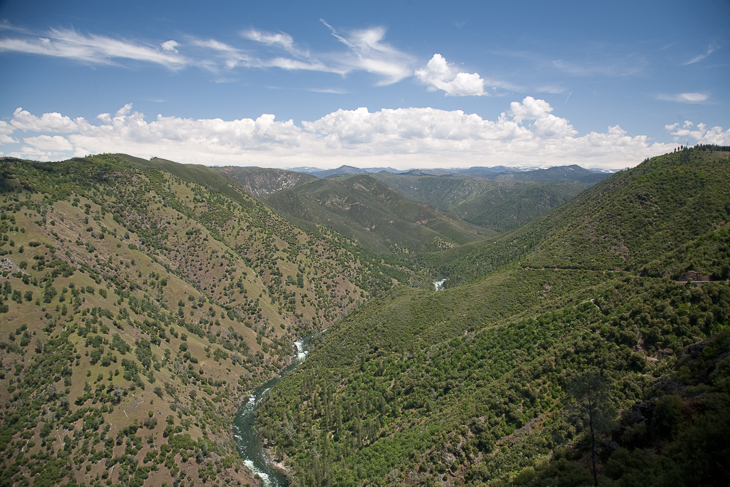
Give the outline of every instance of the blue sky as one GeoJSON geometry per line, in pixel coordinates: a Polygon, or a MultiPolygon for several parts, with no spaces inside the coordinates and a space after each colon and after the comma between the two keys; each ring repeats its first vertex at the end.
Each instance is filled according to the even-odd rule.
{"type": "Polygon", "coordinates": [[[65,1],[3,0],[0,9],[0,154],[47,161],[100,152],[123,152],[146,158],[156,156],[187,163],[279,167],[355,165],[361,167],[549,166],[571,164],[600,168],[624,168],[683,144],[710,143],[730,145],[730,50],[730,3],[726,0],[601,2],[488,1],[417,1],[357,2],[291,1],[245,2],[65,1]]]}

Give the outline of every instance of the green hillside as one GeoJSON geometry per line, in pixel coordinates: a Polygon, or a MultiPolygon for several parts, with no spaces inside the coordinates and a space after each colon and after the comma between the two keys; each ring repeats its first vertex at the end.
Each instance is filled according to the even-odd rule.
{"type": "Polygon", "coordinates": [[[186,478],[195,482],[255,482],[235,451],[230,424],[242,396],[283,368],[292,357],[294,339],[329,326],[376,293],[413,274],[386,264],[349,244],[356,254],[337,243],[342,238],[331,232],[306,233],[269,210],[224,175],[203,166],[180,165],[160,159],[147,161],[123,155],[103,155],[54,163],[39,163],[7,158],[0,161],[0,365],[0,448],[3,452],[1,485],[21,484],[33,478],[33,485],[124,483],[128,485],[179,483],[186,478]]]}
{"type": "Polygon", "coordinates": [[[376,173],[371,176],[381,181],[413,200],[424,202],[442,209],[451,211],[460,218],[470,223],[501,233],[515,228],[568,201],[584,190],[583,186],[572,180],[547,182],[520,182],[508,180],[497,180],[453,174],[439,175],[421,174],[414,171],[408,174],[376,173]]]}
{"type": "Polygon", "coordinates": [[[521,261],[524,267],[636,271],[649,262],[660,257],[728,220],[730,208],[730,168],[727,163],[727,152],[686,150],[654,158],[628,171],[622,171],[599,183],[544,217],[534,220],[515,230],[502,234],[483,245],[471,244],[429,257],[431,264],[450,279],[447,284],[463,283],[490,272],[509,262],[521,261]]]}
{"type": "Polygon", "coordinates": [[[575,183],[587,188],[610,176],[610,173],[598,173],[590,171],[576,165],[553,167],[546,169],[540,169],[522,172],[514,172],[498,175],[498,180],[511,180],[527,182],[547,182],[570,183],[575,183]]]}
{"type": "Polygon", "coordinates": [[[727,228],[730,160],[726,153],[687,150],[653,159],[603,181],[564,206],[480,249],[457,248],[440,258],[455,259],[449,268],[467,275],[466,267],[493,265],[479,280],[441,291],[395,290],[370,302],[322,335],[316,351],[293,375],[280,382],[259,410],[260,429],[277,458],[291,466],[295,485],[592,485],[591,451],[597,452],[599,482],[620,485],[692,485],[696,474],[702,485],[720,485],[728,467],[730,392],[727,329],[730,324],[730,287],[726,278],[729,245],[727,228]],[[598,383],[600,422],[596,422],[596,447],[586,435],[585,382],[598,383]],[[710,276],[716,281],[696,284],[671,280],[689,272],[710,276]],[[623,248],[610,240],[620,234],[623,248]]]}
{"type": "Polygon", "coordinates": [[[275,210],[304,221],[331,228],[341,234],[355,239],[362,247],[377,252],[410,253],[426,250],[439,250],[478,240],[493,233],[462,221],[451,214],[425,204],[412,201],[368,175],[357,175],[337,180],[323,179],[272,194],[265,199],[275,210]]]}
{"type": "Polygon", "coordinates": [[[258,430],[275,461],[287,468],[291,486],[374,485],[593,485],[593,469],[600,485],[724,485],[730,464],[730,153],[709,145],[667,154],[615,174],[585,190],[577,184],[539,183],[427,174],[393,175],[403,187],[389,186],[367,174],[321,180],[291,172],[250,168],[211,168],[113,153],[50,163],[0,158],[0,477],[0,485],[262,485],[236,453],[231,421],[244,398],[292,362],[295,339],[318,332],[307,360],[268,392],[257,410],[258,430]],[[484,216],[486,228],[466,223],[449,205],[484,216]],[[447,276],[445,291],[434,291],[428,276],[447,276]],[[433,198],[433,205],[412,200],[416,194],[433,198]]]}

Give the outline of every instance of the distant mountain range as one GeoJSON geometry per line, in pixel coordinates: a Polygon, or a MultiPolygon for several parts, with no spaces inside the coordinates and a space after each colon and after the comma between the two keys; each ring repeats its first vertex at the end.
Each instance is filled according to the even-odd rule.
{"type": "MultiPolygon", "coordinates": [[[[352,166],[344,165],[334,169],[324,169],[313,167],[298,167],[289,169],[289,171],[310,174],[319,178],[336,177],[347,175],[375,173],[385,172],[394,174],[435,175],[461,174],[471,176],[488,178],[492,179],[504,174],[519,173],[530,173],[535,172],[539,174],[547,172],[548,177],[555,177],[559,174],[567,175],[571,169],[577,175],[582,172],[581,177],[587,177],[586,173],[611,175],[615,170],[595,170],[585,169],[576,165],[561,167],[553,167],[545,169],[537,169],[530,167],[510,167],[504,166],[460,168],[412,169],[400,170],[392,168],[357,168],[352,166]],[[567,167],[569,170],[561,170],[567,167]]],[[[538,181],[535,179],[528,179],[532,181],[538,181]]]]}

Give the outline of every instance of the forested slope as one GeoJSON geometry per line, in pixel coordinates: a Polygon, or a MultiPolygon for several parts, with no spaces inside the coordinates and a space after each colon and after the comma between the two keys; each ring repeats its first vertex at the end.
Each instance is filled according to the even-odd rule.
{"type": "Polygon", "coordinates": [[[583,485],[592,483],[590,453],[596,451],[600,483],[622,485],[688,485],[719,485],[718,472],[728,471],[728,326],[730,322],[730,164],[727,152],[706,147],[667,154],[612,176],[547,214],[514,230],[493,236],[441,210],[409,200],[367,175],[302,184],[293,174],[247,171],[255,179],[248,189],[213,168],[115,154],[45,164],[9,158],[0,159],[0,452],[0,485],[257,484],[234,450],[230,422],[242,397],[287,365],[295,338],[325,328],[305,365],[270,391],[259,412],[259,427],[273,454],[291,468],[292,485],[583,485]],[[576,379],[600,377],[603,419],[595,447],[585,437],[576,379]],[[433,292],[427,276],[445,275],[449,289],[433,292]],[[247,194],[279,188],[264,205],[247,194]],[[278,204],[288,213],[285,219],[270,208],[278,204]]]}
{"type": "Polygon", "coordinates": [[[259,411],[260,430],[277,456],[294,469],[293,485],[509,485],[592,485],[590,459],[594,444],[586,440],[584,411],[576,405],[581,396],[568,386],[590,377],[600,377],[604,399],[599,410],[605,419],[598,431],[596,448],[599,482],[621,485],[690,485],[697,465],[702,485],[718,485],[728,466],[729,410],[727,330],[730,320],[730,288],[727,279],[729,177],[730,163],[726,153],[688,150],[655,158],[600,183],[554,212],[451,263],[453,270],[490,261],[496,269],[473,282],[438,292],[396,290],[371,302],[328,330],[306,364],[276,387],[259,411]],[[716,280],[699,284],[672,280],[692,271],[716,280]],[[619,424],[619,408],[626,411],[619,424]]]}
{"type": "Polygon", "coordinates": [[[602,270],[637,270],[647,263],[724,223],[730,213],[730,167],[727,163],[728,153],[686,149],[648,160],[634,168],[614,174],[543,217],[534,220],[515,230],[500,235],[481,244],[470,244],[427,257],[429,263],[449,278],[447,285],[457,285],[493,271],[506,263],[520,260],[525,267],[543,267],[602,270]]]}
{"type": "Polygon", "coordinates": [[[380,253],[404,253],[409,254],[426,250],[436,250],[453,247],[478,240],[495,232],[478,227],[463,221],[452,214],[426,204],[413,201],[368,175],[357,175],[335,180],[326,179],[315,181],[269,195],[266,200],[275,210],[303,221],[331,228],[341,234],[351,238],[364,248],[380,253]]]}
{"type": "Polygon", "coordinates": [[[427,203],[452,212],[460,218],[471,223],[499,233],[514,229],[527,222],[568,201],[586,188],[574,181],[530,182],[521,182],[509,180],[498,181],[485,178],[451,174],[441,175],[433,175],[416,173],[398,174],[379,172],[371,175],[411,199],[427,203]]]}

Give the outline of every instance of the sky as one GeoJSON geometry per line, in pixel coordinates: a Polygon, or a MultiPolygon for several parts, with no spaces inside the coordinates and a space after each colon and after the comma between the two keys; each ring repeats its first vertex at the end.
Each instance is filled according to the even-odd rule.
{"type": "Polygon", "coordinates": [[[159,157],[183,163],[289,168],[304,167],[334,168],[344,164],[360,167],[437,168],[486,166],[545,167],[574,164],[593,169],[623,169],[682,145],[709,144],[730,145],[730,0],[656,1],[429,1],[399,0],[356,2],[299,0],[176,2],[122,0],[0,0],[0,155],[47,161],[92,154],[121,152],[144,158],[159,157]]]}

